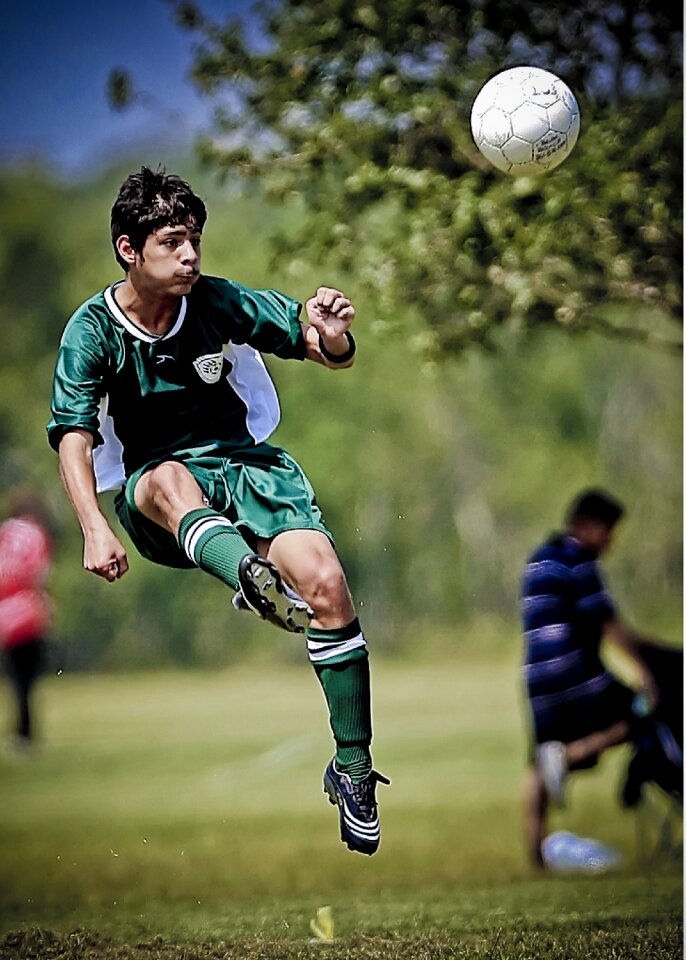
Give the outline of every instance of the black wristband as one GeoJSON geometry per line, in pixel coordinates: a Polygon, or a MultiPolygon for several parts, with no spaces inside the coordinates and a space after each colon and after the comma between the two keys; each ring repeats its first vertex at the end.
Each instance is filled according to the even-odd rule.
{"type": "Polygon", "coordinates": [[[356,351],[356,344],[353,336],[349,331],[345,331],[345,336],[348,342],[349,346],[348,350],[344,353],[339,355],[331,353],[326,347],[323,341],[321,334],[319,334],[319,348],[324,358],[331,363],[336,364],[344,363],[353,357],[356,351]]]}

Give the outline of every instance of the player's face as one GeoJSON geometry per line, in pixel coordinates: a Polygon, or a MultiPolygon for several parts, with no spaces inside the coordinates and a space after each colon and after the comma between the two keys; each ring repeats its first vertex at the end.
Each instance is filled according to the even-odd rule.
{"type": "Polygon", "coordinates": [[[589,520],[584,524],[584,528],[582,540],[586,546],[598,556],[602,555],[611,545],[613,533],[613,528],[602,522],[589,520]]]}
{"type": "Polygon", "coordinates": [[[174,225],[161,228],[147,237],[141,254],[136,255],[135,269],[139,282],[152,291],[180,296],[188,293],[199,276],[201,255],[201,232],[195,228],[182,225],[174,225]]]}

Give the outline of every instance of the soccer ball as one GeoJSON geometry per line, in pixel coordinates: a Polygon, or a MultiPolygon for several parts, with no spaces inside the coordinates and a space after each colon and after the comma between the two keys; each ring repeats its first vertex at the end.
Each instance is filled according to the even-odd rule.
{"type": "Polygon", "coordinates": [[[560,164],[570,153],[576,143],[580,126],[580,111],[574,95],[567,85],[553,73],[531,66],[521,66],[508,69],[494,76],[482,87],[473,104],[471,114],[471,129],[474,140],[481,153],[496,169],[514,176],[527,176],[545,173],[560,164]]]}

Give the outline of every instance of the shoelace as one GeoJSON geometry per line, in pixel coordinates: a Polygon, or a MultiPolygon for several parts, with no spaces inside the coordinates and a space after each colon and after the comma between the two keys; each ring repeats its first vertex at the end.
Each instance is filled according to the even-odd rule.
{"type": "Polygon", "coordinates": [[[355,783],[351,784],[353,796],[360,812],[366,819],[372,819],[375,815],[377,804],[375,794],[376,783],[379,782],[386,784],[390,784],[390,780],[373,770],[370,775],[364,780],[359,783],[355,783]]]}

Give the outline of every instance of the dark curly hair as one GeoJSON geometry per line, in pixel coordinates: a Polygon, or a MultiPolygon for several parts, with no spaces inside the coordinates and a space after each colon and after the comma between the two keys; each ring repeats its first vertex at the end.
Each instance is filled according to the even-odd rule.
{"type": "Polygon", "coordinates": [[[163,227],[181,225],[202,231],[207,217],[206,205],[192,190],[188,183],[174,174],[167,174],[163,168],[154,171],[144,165],[140,171],[129,175],[121,186],[111,212],[111,235],[116,258],[124,270],[129,269],[118,253],[116,246],[118,239],[124,235],[128,236],[134,250],[141,253],[148,235],[163,227]]]}

